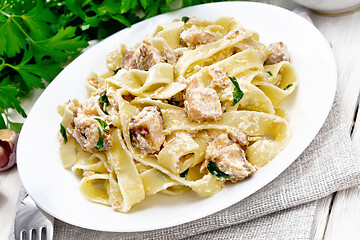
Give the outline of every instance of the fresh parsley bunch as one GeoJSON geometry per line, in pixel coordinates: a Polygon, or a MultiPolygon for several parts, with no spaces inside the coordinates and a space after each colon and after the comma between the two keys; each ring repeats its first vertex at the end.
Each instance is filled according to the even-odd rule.
{"type": "Polygon", "coordinates": [[[22,124],[12,123],[8,118],[8,112],[10,108],[14,109],[25,118],[26,114],[21,105],[20,98],[26,96],[33,88],[45,88],[46,83],[50,82],[61,70],[64,63],[77,54],[83,48],[87,46],[87,41],[81,36],[76,35],[77,27],[71,26],[65,22],[61,23],[59,17],[52,7],[53,2],[31,1],[0,0],[0,114],[0,128],[10,128],[19,132],[22,124]]]}
{"type": "Polygon", "coordinates": [[[80,53],[82,49],[88,46],[88,41],[94,39],[100,40],[112,34],[141,20],[163,13],[176,10],[172,5],[183,7],[214,1],[203,0],[72,0],[0,0],[0,129],[9,128],[18,132],[23,124],[11,122],[8,117],[10,108],[16,111],[25,118],[26,114],[21,105],[21,98],[25,97],[35,88],[44,88],[61,71],[64,66],[80,53]]]}

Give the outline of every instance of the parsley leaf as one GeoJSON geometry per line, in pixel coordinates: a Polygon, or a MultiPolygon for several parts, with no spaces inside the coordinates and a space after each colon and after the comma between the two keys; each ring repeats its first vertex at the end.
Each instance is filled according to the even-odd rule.
{"type": "Polygon", "coordinates": [[[187,175],[189,171],[189,169],[186,169],[184,172],[180,173],[180,177],[185,178],[186,174],[187,175]]]}
{"type": "Polygon", "coordinates": [[[30,64],[29,62],[32,57],[32,51],[30,50],[24,52],[23,58],[19,64],[15,65],[7,64],[8,67],[16,71],[21,76],[24,83],[29,89],[34,88],[46,88],[42,80],[43,79],[50,83],[54,76],[61,71],[61,67],[53,64],[48,61],[42,61],[36,64],[30,64]]]}
{"type": "Polygon", "coordinates": [[[14,16],[9,16],[7,19],[1,15],[0,22],[0,55],[5,55],[5,52],[8,57],[13,57],[26,47],[27,40],[26,39],[26,35],[19,29],[18,24],[14,16]]]}
{"type": "Polygon", "coordinates": [[[86,135],[84,134],[86,133],[81,132],[81,135],[86,139],[87,139],[86,135]]]}
{"type": "Polygon", "coordinates": [[[166,100],[168,103],[169,104],[178,106],[180,103],[180,101],[177,101],[172,98],[170,99],[166,99],[166,100]]]}
{"type": "Polygon", "coordinates": [[[97,143],[97,147],[96,145],[95,149],[100,150],[103,146],[103,139],[102,134],[99,126],[98,128],[99,138],[97,143]]]}
{"type": "Polygon", "coordinates": [[[267,72],[270,76],[274,76],[273,75],[271,71],[267,71],[267,72]]]}
{"type": "Polygon", "coordinates": [[[64,140],[65,145],[66,144],[68,140],[67,137],[66,131],[63,125],[61,123],[60,125],[60,132],[64,140]]]}
{"type": "Polygon", "coordinates": [[[209,162],[207,168],[211,174],[219,178],[230,178],[230,175],[227,174],[223,172],[218,168],[214,162],[210,161],[209,162]]]}
{"type": "Polygon", "coordinates": [[[26,114],[20,104],[20,100],[17,99],[17,90],[15,87],[9,86],[4,86],[0,85],[0,112],[4,111],[5,109],[10,108],[15,109],[19,114],[20,112],[21,116],[25,118],[26,116],[26,114]]]}
{"type": "Polygon", "coordinates": [[[160,9],[161,3],[163,1],[159,0],[154,0],[148,7],[145,11],[145,17],[143,18],[147,19],[154,16],[158,14],[160,9]]]}
{"type": "Polygon", "coordinates": [[[36,61],[42,61],[40,60],[47,56],[49,57],[57,62],[65,62],[69,56],[73,56],[77,54],[81,48],[88,46],[88,43],[83,39],[81,39],[81,36],[75,36],[76,27],[69,27],[65,28],[61,28],[57,33],[57,34],[50,38],[45,39],[40,41],[34,41],[30,44],[33,49],[36,61]]]}
{"type": "Polygon", "coordinates": [[[287,85],[283,90],[286,90],[293,86],[293,84],[291,83],[287,85]]]}
{"type": "Polygon", "coordinates": [[[115,70],[114,71],[114,75],[118,73],[117,72],[121,70],[121,67],[115,70]]]}
{"type": "Polygon", "coordinates": [[[131,132],[129,132],[130,141],[132,146],[134,147],[133,142],[133,133],[131,132]]]}
{"type": "Polygon", "coordinates": [[[2,115],[0,113],[0,129],[6,129],[7,127],[7,126],[2,115]]]}
{"type": "Polygon", "coordinates": [[[190,19],[189,17],[185,16],[183,16],[181,20],[185,23],[190,19]]]}
{"type": "Polygon", "coordinates": [[[105,133],[110,133],[108,132],[110,131],[105,128],[109,125],[107,123],[99,118],[95,118],[95,120],[97,120],[100,124],[102,128],[105,133]]]}
{"type": "Polygon", "coordinates": [[[143,9],[146,9],[150,4],[149,0],[139,0],[140,3],[143,9]]]}
{"type": "Polygon", "coordinates": [[[120,12],[122,14],[123,14],[131,10],[132,9],[133,9],[138,5],[138,1],[121,1],[120,12]]]}
{"type": "Polygon", "coordinates": [[[99,103],[101,108],[106,115],[108,115],[107,111],[106,110],[106,106],[109,105],[109,101],[106,94],[106,90],[100,97],[99,99],[99,103]]]}
{"type": "Polygon", "coordinates": [[[229,77],[229,78],[234,85],[235,86],[233,92],[233,103],[230,105],[232,106],[236,105],[242,98],[244,94],[240,88],[238,83],[235,77],[229,77]]]}
{"type": "Polygon", "coordinates": [[[32,39],[37,40],[41,40],[49,37],[50,35],[50,24],[56,22],[56,17],[54,13],[49,9],[48,8],[44,8],[43,3],[42,1],[37,1],[37,3],[35,7],[26,13],[22,15],[21,14],[21,18],[28,28],[32,39]]]}

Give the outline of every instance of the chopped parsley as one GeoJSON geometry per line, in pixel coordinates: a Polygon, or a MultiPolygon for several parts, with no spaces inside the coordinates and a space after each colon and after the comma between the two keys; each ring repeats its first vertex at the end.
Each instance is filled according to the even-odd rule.
{"type": "Polygon", "coordinates": [[[130,141],[132,146],[134,147],[133,142],[133,133],[131,132],[129,132],[130,141]]]}
{"type": "Polygon", "coordinates": [[[163,62],[168,63],[168,60],[166,59],[163,60],[165,61],[163,62]]]}
{"type": "Polygon", "coordinates": [[[96,145],[95,149],[100,150],[103,146],[103,139],[102,134],[99,126],[98,128],[99,138],[97,143],[97,147],[96,145]]]}
{"type": "Polygon", "coordinates": [[[86,135],[84,134],[86,133],[81,132],[81,135],[86,139],[87,139],[86,135]]]}
{"type": "Polygon", "coordinates": [[[180,101],[177,101],[172,98],[170,99],[166,99],[166,100],[168,103],[169,104],[178,106],[180,103],[180,101]]]}
{"type": "Polygon", "coordinates": [[[273,75],[271,71],[267,71],[267,72],[270,76],[274,76],[273,75]]]}
{"type": "Polygon", "coordinates": [[[61,123],[60,126],[60,132],[64,140],[65,145],[66,144],[68,140],[67,141],[67,136],[66,131],[63,125],[61,123]]]}
{"type": "Polygon", "coordinates": [[[294,85],[291,83],[289,84],[283,89],[286,90],[294,85]]]}
{"type": "Polygon", "coordinates": [[[118,74],[116,73],[121,70],[121,67],[119,68],[115,70],[114,69],[114,74],[118,74]]]}
{"type": "Polygon", "coordinates": [[[208,164],[207,168],[211,174],[219,178],[230,178],[230,175],[227,174],[223,172],[218,168],[214,162],[210,161],[208,164]]]}
{"type": "Polygon", "coordinates": [[[181,20],[185,23],[190,19],[189,17],[185,16],[183,16],[181,20]]]}
{"type": "Polygon", "coordinates": [[[238,83],[235,77],[229,77],[229,78],[234,85],[235,87],[233,91],[233,104],[232,102],[231,106],[235,106],[242,98],[244,94],[240,88],[238,83]]]}
{"type": "Polygon", "coordinates": [[[100,97],[99,99],[99,103],[102,110],[107,116],[109,114],[106,111],[106,106],[110,104],[106,94],[106,90],[100,97]]]}
{"type": "Polygon", "coordinates": [[[186,169],[184,172],[180,173],[180,177],[185,178],[186,174],[187,175],[189,171],[189,169],[186,169]]]}
{"type": "Polygon", "coordinates": [[[109,130],[105,128],[109,125],[106,123],[106,122],[98,118],[95,118],[95,120],[97,120],[100,124],[102,128],[105,133],[109,133],[109,130]]]}

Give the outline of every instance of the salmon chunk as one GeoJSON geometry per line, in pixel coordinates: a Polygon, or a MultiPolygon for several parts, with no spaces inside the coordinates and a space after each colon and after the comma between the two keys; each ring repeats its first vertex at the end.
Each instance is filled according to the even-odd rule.
{"type": "Polygon", "coordinates": [[[110,134],[108,130],[103,131],[102,127],[99,122],[95,118],[95,116],[87,115],[82,113],[78,113],[74,119],[74,131],[73,136],[84,150],[89,152],[104,151],[111,149],[112,145],[112,139],[110,134]],[[99,128],[102,140],[103,138],[102,143],[103,142],[101,147],[97,148],[100,137],[99,132],[99,128]]]}
{"type": "Polygon", "coordinates": [[[135,147],[139,148],[145,153],[154,153],[159,151],[165,140],[165,134],[163,133],[164,125],[162,114],[159,108],[155,106],[149,106],[144,108],[138,115],[130,119],[129,131],[132,145],[135,147]]]}
{"type": "Polygon", "coordinates": [[[230,135],[228,135],[231,141],[238,144],[239,146],[243,147],[247,147],[249,144],[248,137],[246,133],[242,131],[238,130],[233,130],[233,131],[228,134],[230,135]]]}
{"type": "Polygon", "coordinates": [[[265,59],[264,65],[269,65],[278,63],[282,61],[291,61],[290,57],[290,53],[289,53],[286,45],[281,42],[277,42],[279,43],[274,43],[269,45],[270,54],[269,55],[266,60],[265,59]]]}
{"type": "Polygon", "coordinates": [[[186,111],[189,118],[194,121],[199,122],[214,120],[216,121],[220,119],[222,115],[221,104],[219,97],[214,89],[206,87],[200,87],[196,88],[191,88],[186,90],[184,105],[186,111]]]}
{"type": "Polygon", "coordinates": [[[148,70],[153,66],[158,63],[165,62],[166,57],[170,59],[172,63],[176,63],[178,57],[172,52],[168,51],[166,56],[157,49],[151,45],[148,41],[144,41],[137,49],[130,48],[125,51],[122,67],[123,68],[128,70],[133,69],[148,70]]]}
{"type": "Polygon", "coordinates": [[[158,63],[165,62],[165,60],[162,53],[157,49],[149,44],[145,42],[141,44],[139,48],[139,52],[140,54],[138,59],[137,60],[137,68],[141,70],[147,70],[151,68],[153,66],[158,63]]]}
{"type": "Polygon", "coordinates": [[[220,70],[216,69],[214,70],[209,70],[209,74],[212,78],[212,80],[210,86],[213,87],[217,87],[224,88],[230,84],[232,82],[228,79],[230,78],[225,74],[226,73],[220,70]]]}
{"type": "Polygon", "coordinates": [[[222,133],[211,142],[210,142],[206,149],[205,159],[206,165],[211,161],[217,166],[219,170],[229,176],[226,178],[232,182],[236,182],[244,179],[252,174],[256,169],[247,161],[245,153],[243,149],[237,144],[230,140],[227,133],[222,133]]]}
{"type": "Polygon", "coordinates": [[[132,69],[136,69],[138,68],[137,63],[137,59],[138,59],[140,54],[138,50],[129,48],[125,51],[124,58],[122,66],[123,68],[128,70],[132,69]]]}
{"type": "Polygon", "coordinates": [[[216,36],[215,38],[214,34],[209,31],[200,29],[194,25],[192,27],[185,30],[180,34],[180,42],[184,45],[191,48],[195,48],[201,45],[209,43],[216,41],[216,36]]]}

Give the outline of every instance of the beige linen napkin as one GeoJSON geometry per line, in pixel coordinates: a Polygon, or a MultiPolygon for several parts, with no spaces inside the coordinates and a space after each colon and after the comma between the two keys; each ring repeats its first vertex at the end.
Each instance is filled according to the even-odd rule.
{"type": "MultiPolygon", "coordinates": [[[[230,207],[219,212],[198,220],[177,226],[158,230],[133,233],[114,233],[97,231],[79,228],[55,219],[54,232],[54,239],[87,239],[91,240],[130,239],[268,239],[308,239],[314,217],[317,200],[339,190],[360,184],[360,167],[355,157],[350,137],[346,128],[338,97],[336,96],[332,109],[323,127],[309,146],[295,162],[278,177],[266,186],[247,198],[230,207]]],[[[19,201],[23,198],[25,191],[21,190],[19,201]]],[[[304,10],[298,10],[294,12],[304,15],[304,10]]]]}

